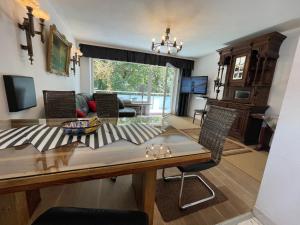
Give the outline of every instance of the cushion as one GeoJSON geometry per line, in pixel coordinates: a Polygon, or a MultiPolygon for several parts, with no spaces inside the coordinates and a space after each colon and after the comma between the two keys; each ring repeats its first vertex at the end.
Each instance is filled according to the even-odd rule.
{"type": "Polygon", "coordinates": [[[212,160],[209,161],[195,164],[186,165],[182,166],[178,166],[178,169],[182,172],[196,172],[208,169],[217,165],[217,163],[216,163],[212,160]]]}
{"type": "Polygon", "coordinates": [[[119,109],[119,117],[132,117],[136,116],[136,110],[132,108],[126,107],[122,109],[119,109]]]}
{"type": "Polygon", "coordinates": [[[132,102],[131,100],[127,99],[123,100],[122,101],[124,105],[129,104],[133,103],[132,102]]]}
{"type": "Polygon", "coordinates": [[[86,114],[79,109],[76,109],[76,117],[78,118],[82,118],[86,117],[86,114]]]}
{"type": "Polygon", "coordinates": [[[77,95],[80,95],[85,98],[85,99],[87,102],[91,100],[94,100],[93,95],[86,93],[80,93],[77,95]]]}
{"type": "Polygon", "coordinates": [[[125,108],[124,104],[122,100],[118,98],[119,108],[120,109],[124,109],[125,108]]]}
{"type": "Polygon", "coordinates": [[[146,213],[139,211],[126,211],[103,209],[74,208],[55,207],[48,210],[41,215],[34,221],[32,225],[148,225],[148,217],[146,213]]]}
{"type": "Polygon", "coordinates": [[[84,97],[81,95],[77,94],[76,97],[76,108],[81,110],[83,113],[87,114],[89,112],[89,108],[86,100],[85,97],[84,97]]]}
{"type": "Polygon", "coordinates": [[[92,112],[96,112],[96,102],[92,100],[88,101],[88,106],[90,111],[92,112]]]}

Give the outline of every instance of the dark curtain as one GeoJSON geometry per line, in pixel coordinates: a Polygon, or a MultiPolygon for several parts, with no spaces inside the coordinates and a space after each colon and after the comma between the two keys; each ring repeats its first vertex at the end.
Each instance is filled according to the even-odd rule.
{"type": "MultiPolygon", "coordinates": [[[[187,114],[188,105],[189,95],[188,93],[180,93],[178,102],[176,115],[179,116],[186,116],[187,114]]],[[[184,77],[191,77],[192,70],[186,69],[181,69],[181,78],[184,77]]]]}
{"type": "MultiPolygon", "coordinates": [[[[105,47],[89,45],[85,44],[80,44],[80,49],[84,57],[96,58],[103,59],[121,61],[154,65],[164,66],[168,63],[172,64],[175,67],[180,69],[182,77],[190,77],[194,66],[194,61],[190,60],[160,55],[148,53],[139,52],[128,50],[117,49],[105,47]]],[[[177,116],[185,116],[187,112],[188,100],[188,94],[180,94],[177,109],[177,116]]]]}

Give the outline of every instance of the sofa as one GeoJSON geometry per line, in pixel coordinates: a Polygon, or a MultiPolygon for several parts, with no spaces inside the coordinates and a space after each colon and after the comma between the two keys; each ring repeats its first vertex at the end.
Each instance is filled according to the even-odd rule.
{"type": "MultiPolygon", "coordinates": [[[[96,112],[94,100],[94,96],[86,93],[78,93],[80,94],[76,94],[75,99],[76,97],[76,109],[77,117],[92,117],[97,115],[96,112]]],[[[118,98],[119,104],[119,117],[135,117],[136,115],[137,114],[135,108],[125,107],[123,101],[118,98]]]]}

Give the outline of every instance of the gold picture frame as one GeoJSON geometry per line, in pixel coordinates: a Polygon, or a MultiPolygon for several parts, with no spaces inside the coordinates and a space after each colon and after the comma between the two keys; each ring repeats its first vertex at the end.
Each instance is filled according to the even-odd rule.
{"type": "Polygon", "coordinates": [[[51,25],[50,28],[50,32],[48,41],[47,58],[47,71],[55,74],[65,76],[69,76],[70,55],[71,51],[72,43],[68,42],[68,41],[65,36],[58,31],[55,25],[51,25]]]}

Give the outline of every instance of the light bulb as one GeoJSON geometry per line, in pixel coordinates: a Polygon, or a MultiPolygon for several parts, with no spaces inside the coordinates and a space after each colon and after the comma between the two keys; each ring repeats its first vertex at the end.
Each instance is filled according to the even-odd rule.
{"type": "Polygon", "coordinates": [[[77,49],[76,51],[78,56],[81,57],[83,54],[80,49],[77,49]]]}
{"type": "Polygon", "coordinates": [[[152,42],[155,42],[155,38],[152,38],[152,42]]]}
{"type": "Polygon", "coordinates": [[[177,39],[175,38],[177,37],[174,37],[174,41],[175,43],[177,39]]]}
{"type": "Polygon", "coordinates": [[[33,10],[33,13],[34,17],[46,20],[47,22],[50,18],[50,17],[48,13],[39,8],[37,8],[33,10]]]}
{"type": "Polygon", "coordinates": [[[18,3],[24,7],[26,8],[27,7],[32,7],[30,8],[35,9],[39,8],[39,4],[37,0],[18,0],[18,3]]]}

